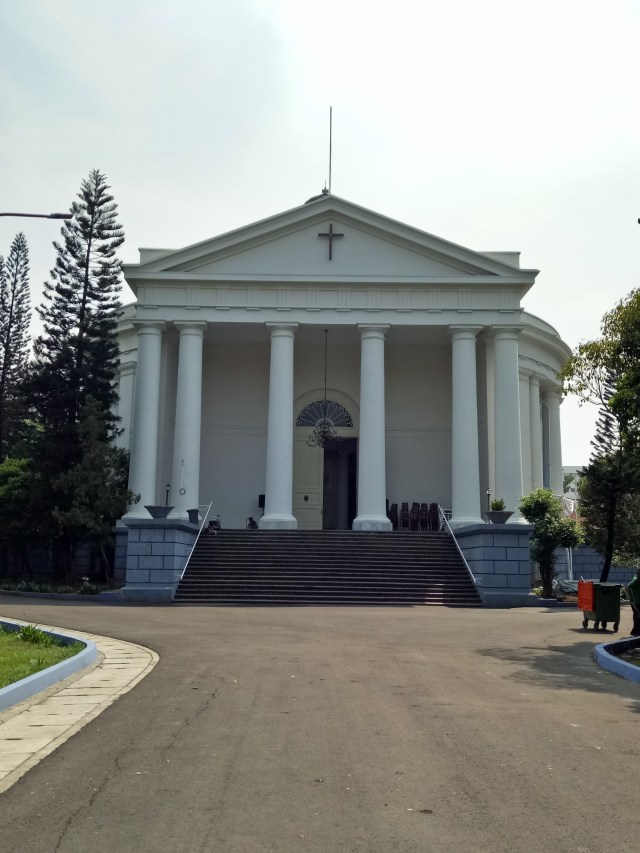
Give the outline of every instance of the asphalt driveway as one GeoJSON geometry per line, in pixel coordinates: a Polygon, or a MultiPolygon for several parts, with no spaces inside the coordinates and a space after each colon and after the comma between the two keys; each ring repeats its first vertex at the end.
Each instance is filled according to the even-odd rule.
{"type": "MultiPolygon", "coordinates": [[[[115,851],[244,853],[306,851],[313,853],[426,853],[500,853],[636,851],[640,845],[635,784],[638,778],[640,687],[597,668],[591,650],[605,635],[581,629],[580,613],[572,610],[460,610],[441,608],[293,608],[121,607],[36,601],[0,596],[0,615],[106,635],[148,646],[161,657],[150,675],[0,796],[0,848],[9,853],[111,853],[115,851]]],[[[630,629],[631,616],[624,612],[622,629],[630,629]]]]}

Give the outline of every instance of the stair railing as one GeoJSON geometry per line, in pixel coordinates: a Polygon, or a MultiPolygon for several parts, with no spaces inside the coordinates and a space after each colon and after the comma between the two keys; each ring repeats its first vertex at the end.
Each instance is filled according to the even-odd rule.
{"type": "Polygon", "coordinates": [[[456,538],[450,526],[449,521],[451,514],[451,510],[444,510],[438,503],[439,520],[439,527],[440,531],[445,532],[453,539],[459,554],[474,585],[477,586],[476,579],[456,538]]]}
{"type": "Polygon", "coordinates": [[[198,509],[205,508],[206,506],[206,511],[196,537],[189,553],[184,567],[180,576],[180,580],[182,580],[187,568],[193,553],[208,517],[212,506],[212,502],[208,505],[199,505],[198,509]]]}

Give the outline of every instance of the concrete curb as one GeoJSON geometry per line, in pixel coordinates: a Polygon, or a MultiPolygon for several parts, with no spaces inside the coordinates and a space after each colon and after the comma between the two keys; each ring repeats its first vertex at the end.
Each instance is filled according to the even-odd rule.
{"type": "Polygon", "coordinates": [[[102,603],[111,601],[109,597],[112,592],[120,592],[120,590],[109,590],[94,594],[66,593],[36,592],[31,592],[15,590],[10,590],[0,589],[0,595],[25,598],[48,599],[66,601],[94,603],[102,603]]]}
{"type": "MultiPolygon", "coordinates": [[[[99,635],[82,633],[49,625],[41,627],[53,634],[94,645],[98,654],[96,662],[70,677],[61,677],[59,673],[56,683],[23,701],[19,701],[0,713],[0,795],[35,765],[131,689],[153,669],[159,659],[156,653],[143,646],[99,635]]],[[[13,625],[31,624],[16,620],[13,625]]],[[[11,624],[11,620],[1,618],[3,622],[11,624]]]]}
{"type": "MultiPolygon", "coordinates": [[[[82,642],[85,648],[74,656],[14,683],[0,689],[0,712],[46,689],[65,678],[76,673],[92,664],[97,660],[98,652],[95,643],[87,639],[67,635],[59,631],[53,631],[42,628],[41,630],[59,640],[65,645],[77,642],[82,642]]],[[[15,631],[30,623],[9,621],[5,619],[0,619],[0,626],[8,630],[15,631]]]]}
{"type": "Polygon", "coordinates": [[[597,645],[594,650],[594,657],[597,663],[605,669],[625,679],[640,683],[640,667],[622,660],[616,655],[632,648],[637,648],[640,644],[640,638],[636,637],[628,638],[609,643],[605,643],[597,645]]]}

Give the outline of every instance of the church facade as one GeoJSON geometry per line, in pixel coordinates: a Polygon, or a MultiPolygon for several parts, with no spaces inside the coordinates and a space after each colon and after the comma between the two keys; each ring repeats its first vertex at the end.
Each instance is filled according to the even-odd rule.
{"type": "Polygon", "coordinates": [[[224,527],[245,527],[249,516],[262,528],[388,530],[388,504],[435,502],[450,510],[452,528],[482,524],[488,498],[501,498],[514,511],[522,495],[543,484],[562,494],[559,369],[571,352],[549,324],[523,311],[521,300],[534,283],[538,270],[520,269],[517,252],[475,252],[325,193],[289,211],[180,250],[141,249],[139,264],[125,265],[124,274],[138,301],[123,312],[120,327],[120,444],[130,449],[130,488],[141,497],[124,518],[125,525],[148,516],[145,505],[172,505],[170,519],[186,520],[188,509],[210,504],[224,527]]]}

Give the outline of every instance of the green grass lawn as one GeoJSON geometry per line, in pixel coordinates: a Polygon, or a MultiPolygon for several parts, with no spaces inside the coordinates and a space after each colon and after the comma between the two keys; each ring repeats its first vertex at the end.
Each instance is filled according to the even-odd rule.
{"type": "Polygon", "coordinates": [[[0,688],[4,687],[75,655],[84,648],[84,644],[80,642],[64,645],[49,635],[31,626],[26,626],[18,631],[0,629],[0,688]]]}

